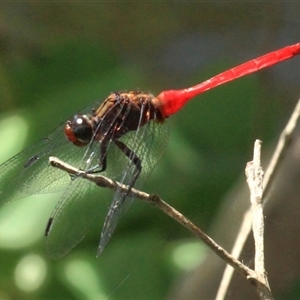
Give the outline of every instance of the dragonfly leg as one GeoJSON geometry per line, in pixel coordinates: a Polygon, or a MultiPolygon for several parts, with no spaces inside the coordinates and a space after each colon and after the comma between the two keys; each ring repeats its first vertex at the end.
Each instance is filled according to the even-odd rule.
{"type": "Polygon", "coordinates": [[[126,197],[131,189],[132,188],[141,172],[142,168],[141,161],[139,157],[127,146],[122,142],[117,140],[114,140],[114,142],[119,148],[128,158],[134,164],[136,168],[135,172],[134,172],[132,181],[131,182],[128,187],[128,189],[126,193],[124,198],[126,197]]]}
{"type": "Polygon", "coordinates": [[[108,139],[105,139],[101,142],[100,147],[101,147],[100,151],[100,155],[99,162],[97,165],[85,170],[86,173],[91,174],[95,174],[100,173],[105,171],[107,166],[107,145],[108,139]]]}

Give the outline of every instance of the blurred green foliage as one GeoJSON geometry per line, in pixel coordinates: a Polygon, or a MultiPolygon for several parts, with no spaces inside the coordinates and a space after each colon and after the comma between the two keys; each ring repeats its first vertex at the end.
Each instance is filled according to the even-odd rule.
{"type": "MultiPolygon", "coordinates": [[[[103,99],[112,91],[137,88],[157,94],[163,89],[184,87],[195,84],[244,60],[237,61],[233,53],[227,60],[211,57],[208,65],[195,72],[186,71],[186,75],[165,70],[161,59],[165,50],[177,44],[173,42],[193,32],[220,35],[233,29],[237,21],[246,30],[260,29],[263,14],[259,14],[257,4],[229,5],[180,3],[130,3],[124,2],[84,3],[25,3],[4,3],[0,11],[0,121],[10,117],[21,117],[29,130],[19,131],[19,123],[10,124],[21,137],[12,143],[1,140],[2,147],[7,146],[12,156],[22,148],[42,138],[70,116],[96,99],[103,99]],[[238,16],[244,16],[242,23],[238,16]]],[[[42,235],[47,219],[40,220],[30,234],[40,239],[25,247],[0,247],[0,299],[161,299],[166,296],[174,279],[184,271],[179,269],[172,260],[172,254],[178,245],[191,238],[191,234],[160,212],[136,200],[134,205],[122,219],[111,241],[101,256],[96,260],[95,255],[103,219],[91,230],[91,234],[64,258],[58,261],[50,261],[44,249],[42,235]],[[31,254],[36,254],[46,262],[45,279],[37,289],[26,291],[16,284],[16,270],[22,259],[31,254]],[[88,281],[84,288],[81,281],[88,281]]],[[[266,92],[259,78],[252,76],[224,86],[195,99],[176,115],[170,118],[171,130],[171,140],[165,154],[145,187],[145,192],[156,193],[199,225],[208,229],[218,209],[221,198],[243,172],[245,164],[251,157],[252,147],[255,137],[267,142],[277,137],[281,119],[277,116],[286,103],[280,103],[280,90],[266,92]],[[261,111],[268,112],[262,116],[261,111]]],[[[47,206],[42,195],[37,200],[25,199],[8,205],[4,215],[13,215],[20,202],[35,203],[34,210],[27,221],[11,223],[16,229],[25,227],[42,212],[49,215],[59,195],[47,206]]],[[[113,194],[99,189],[99,208],[104,215],[113,194]]],[[[0,163],[8,158],[3,156],[0,148],[0,163]]],[[[248,43],[244,34],[239,43],[248,43]]],[[[24,277],[30,287],[30,276],[24,277]]],[[[2,126],[0,133],[10,129],[2,126]]],[[[29,263],[22,268],[31,268],[29,263]]],[[[269,8],[262,5],[259,10],[269,8]]],[[[239,51],[238,42],[234,48],[239,51]]],[[[199,258],[206,254],[199,252],[199,258]]]]}

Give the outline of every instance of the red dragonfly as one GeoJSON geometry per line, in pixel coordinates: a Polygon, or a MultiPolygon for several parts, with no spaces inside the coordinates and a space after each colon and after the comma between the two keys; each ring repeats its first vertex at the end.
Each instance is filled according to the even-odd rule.
{"type": "Polygon", "coordinates": [[[97,254],[101,253],[110,239],[122,214],[128,209],[133,199],[127,196],[133,186],[140,188],[149,174],[154,168],[162,154],[168,139],[168,129],[165,123],[165,119],[178,111],[192,98],[212,88],[290,58],[300,53],[300,43],[277,50],[252,60],[222,73],[200,84],[186,89],[163,91],[157,97],[138,91],[112,93],[102,102],[97,101],[62,124],[44,139],[11,158],[0,166],[0,205],[33,194],[54,192],[65,188],[63,195],[57,204],[48,222],[45,233],[48,253],[54,259],[60,258],[72,249],[87,233],[90,228],[99,218],[99,203],[92,200],[90,194],[95,185],[79,176],[68,176],[68,174],[50,166],[47,159],[51,156],[55,156],[71,165],[88,173],[101,173],[128,186],[127,193],[120,189],[116,191],[106,217],[100,239],[97,254]]]}

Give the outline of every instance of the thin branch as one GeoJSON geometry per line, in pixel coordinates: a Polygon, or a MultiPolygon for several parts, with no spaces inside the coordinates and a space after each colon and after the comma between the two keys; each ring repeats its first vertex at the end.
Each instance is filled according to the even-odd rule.
{"type": "Polygon", "coordinates": [[[280,164],[283,159],[292,139],[293,131],[294,133],[300,114],[300,100],[299,100],[286,126],[281,134],[275,150],[270,161],[265,173],[263,184],[264,186],[263,200],[263,204],[265,204],[267,200],[267,195],[270,189],[273,180],[276,174],[277,169],[279,168],[280,164]]]}
{"type": "MultiPolygon", "coordinates": [[[[232,266],[235,270],[243,275],[248,279],[254,282],[258,282],[254,271],[243,264],[239,261],[233,257],[200,229],[196,226],[188,219],[156,195],[150,195],[144,192],[142,192],[136,189],[132,188],[129,194],[129,196],[135,197],[144,201],[145,201],[161,210],[176,221],[185,227],[198,237],[222,259],[232,266]]],[[[101,175],[97,174],[90,174],[78,169],[71,166],[55,157],[50,157],[49,161],[52,166],[62,170],[70,174],[71,175],[81,177],[92,182],[101,187],[104,187],[116,190],[117,188],[121,188],[122,190],[127,191],[127,186],[119,183],[101,175]]]]}
{"type": "MultiPolygon", "coordinates": [[[[268,166],[266,170],[263,182],[264,190],[262,200],[264,205],[268,200],[267,196],[273,181],[276,173],[284,157],[289,146],[298,121],[300,114],[300,100],[299,100],[286,126],[282,132],[280,136],[275,150],[272,156],[268,166]]],[[[238,234],[234,244],[231,252],[234,257],[239,257],[245,244],[248,237],[251,231],[252,217],[251,208],[245,212],[243,220],[238,234]]],[[[225,268],[216,299],[217,300],[223,300],[224,298],[233,274],[233,270],[228,264],[225,268]]]]}
{"type": "Polygon", "coordinates": [[[263,277],[265,273],[264,262],[264,224],[262,203],[263,187],[263,171],[261,165],[261,141],[255,140],[253,161],[247,163],[245,171],[250,192],[250,196],[252,215],[252,229],[254,237],[255,249],[255,270],[258,276],[263,277]]]}
{"type": "Polygon", "coordinates": [[[265,269],[264,258],[264,221],[262,201],[263,189],[263,171],[261,165],[261,141],[256,140],[254,146],[254,150],[253,161],[247,163],[246,169],[245,171],[250,192],[250,196],[252,216],[252,229],[254,238],[255,248],[255,269],[256,275],[260,282],[263,283],[263,286],[257,286],[257,291],[260,299],[264,300],[267,299],[273,299],[273,297],[269,285],[265,269]]]}
{"type": "MultiPolygon", "coordinates": [[[[218,291],[215,300],[223,300],[225,297],[232,277],[234,270],[230,265],[226,265],[218,291]]],[[[251,210],[248,210],[244,215],[243,221],[241,226],[239,230],[239,233],[235,242],[235,245],[244,245],[248,237],[249,225],[250,223],[250,228],[251,230],[252,215],[251,210]],[[247,220],[247,222],[244,221],[247,220]]],[[[241,249],[237,247],[234,247],[231,252],[231,255],[236,258],[240,256],[241,249]]]]}

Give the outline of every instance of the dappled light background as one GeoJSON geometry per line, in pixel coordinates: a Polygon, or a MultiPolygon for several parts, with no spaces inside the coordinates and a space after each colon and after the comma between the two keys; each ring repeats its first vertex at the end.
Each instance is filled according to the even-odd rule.
{"type": "MultiPolygon", "coordinates": [[[[283,3],[177,2],[92,2],[2,3],[0,12],[0,163],[45,136],[77,111],[99,99],[105,99],[112,91],[139,89],[156,95],[163,90],[188,87],[247,60],[299,41],[300,33],[299,19],[300,5],[292,2],[283,3]]],[[[37,195],[16,201],[0,208],[0,299],[172,299],[197,299],[187,293],[198,283],[195,270],[206,258],[206,271],[220,259],[213,255],[207,260],[209,250],[183,228],[159,211],[137,200],[120,221],[111,241],[100,257],[96,259],[96,251],[105,214],[112,198],[112,192],[99,189],[93,197],[98,201],[102,216],[86,238],[62,259],[55,261],[49,259],[45,250],[43,233],[49,216],[61,194],[37,195]],[[178,288],[186,276],[191,276],[185,288],[186,298],[180,298],[178,288]]],[[[171,128],[170,141],[161,160],[144,187],[145,192],[157,194],[208,232],[215,227],[217,216],[229,206],[224,200],[236,183],[242,181],[245,165],[251,158],[254,139],[262,139],[264,149],[272,149],[300,94],[299,57],[274,67],[219,87],[196,98],[168,120],[171,128]]],[[[296,299],[290,289],[287,296],[284,289],[278,292],[285,299],[296,299]]],[[[292,286],[297,291],[297,273],[284,288],[292,286]]],[[[218,285],[205,285],[215,294],[218,285]]],[[[219,235],[226,236],[232,234],[218,229],[219,235]]],[[[249,252],[249,262],[253,255],[249,252]]]]}

